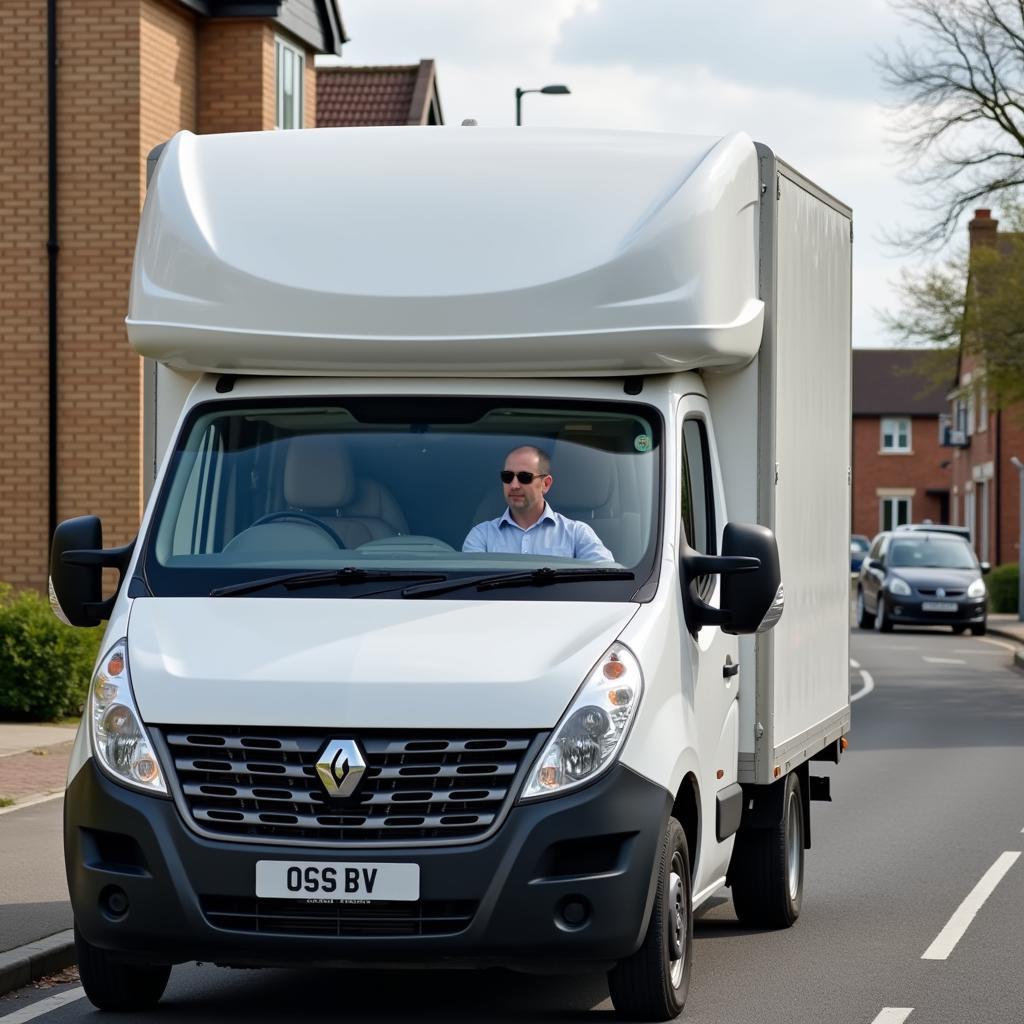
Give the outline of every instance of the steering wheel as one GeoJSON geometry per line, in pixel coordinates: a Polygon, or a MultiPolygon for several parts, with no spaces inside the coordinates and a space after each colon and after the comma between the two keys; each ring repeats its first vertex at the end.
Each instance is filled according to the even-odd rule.
{"type": "Polygon", "coordinates": [[[312,515],[298,510],[280,510],[266,514],[250,524],[249,528],[284,520],[294,520],[308,523],[315,526],[328,534],[340,549],[345,549],[346,545],[334,529],[312,515]]]}

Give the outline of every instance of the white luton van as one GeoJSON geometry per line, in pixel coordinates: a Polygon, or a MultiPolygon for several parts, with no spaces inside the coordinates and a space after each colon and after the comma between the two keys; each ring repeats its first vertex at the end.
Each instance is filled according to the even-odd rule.
{"type": "Polygon", "coordinates": [[[691,978],[693,911],[727,885],[742,922],[787,927],[800,913],[810,802],[830,795],[813,762],[838,762],[850,724],[848,653],[851,211],[743,134],[720,137],[465,127],[331,130],[174,137],[156,154],[134,261],[127,330],[147,377],[146,450],[152,489],[136,541],[104,551],[99,519],[87,515],[59,525],[51,552],[51,594],[57,613],[76,626],[108,622],[73,755],[65,805],[65,846],[82,981],[96,1006],[121,1009],[155,1004],[175,963],[198,960],[230,965],[504,965],[524,970],[606,969],[615,1008],[633,1018],[668,1020],[681,1011],[691,978]],[[116,594],[103,596],[103,570],[119,570],[116,594]]]}

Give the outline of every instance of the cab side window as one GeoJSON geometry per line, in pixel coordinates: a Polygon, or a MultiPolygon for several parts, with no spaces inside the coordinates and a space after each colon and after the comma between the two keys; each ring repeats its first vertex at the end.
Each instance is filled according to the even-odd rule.
{"type": "MultiPolygon", "coordinates": [[[[699,419],[688,419],[684,422],[682,434],[681,513],[684,538],[691,548],[703,554],[715,554],[715,528],[710,456],[705,424],[699,419]]],[[[706,598],[714,588],[714,576],[703,576],[698,583],[698,590],[701,597],[706,598]]]]}

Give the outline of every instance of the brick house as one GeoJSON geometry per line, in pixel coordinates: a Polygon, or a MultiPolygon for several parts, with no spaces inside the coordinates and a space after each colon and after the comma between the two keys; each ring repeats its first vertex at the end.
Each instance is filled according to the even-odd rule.
{"type": "MultiPolygon", "coordinates": [[[[952,467],[951,521],[969,527],[978,557],[995,565],[1019,561],[1019,529],[1020,501],[1018,472],[1010,460],[1014,456],[1024,461],[1024,408],[1018,406],[1002,410],[990,409],[984,384],[984,364],[979,355],[961,351],[954,386],[948,395],[949,450],[952,467]]],[[[983,246],[998,246],[1001,238],[1012,237],[998,232],[998,222],[988,209],[978,209],[968,226],[971,254],[983,246]]]]}
{"type": "Polygon", "coordinates": [[[949,448],[943,448],[945,417],[948,405],[945,386],[930,383],[920,370],[921,354],[907,349],[855,349],[853,355],[852,532],[872,537],[881,530],[905,523],[930,519],[937,523],[949,522],[951,477],[949,448]]]}
{"type": "Polygon", "coordinates": [[[391,66],[346,66],[317,68],[316,122],[318,127],[344,127],[382,125],[442,125],[443,121],[435,63],[428,58],[417,65],[391,66]]]}
{"type": "Polygon", "coordinates": [[[337,0],[37,0],[7,9],[0,25],[5,71],[3,162],[7,186],[0,201],[0,281],[0,371],[8,410],[0,430],[0,472],[6,504],[0,527],[0,581],[40,589],[46,585],[49,538],[56,521],[91,512],[103,518],[106,545],[126,543],[137,531],[143,500],[141,425],[143,379],[141,361],[127,346],[123,324],[138,215],[144,198],[147,153],[182,128],[202,133],[312,126],[316,123],[315,54],[340,54],[345,37],[337,0]]]}

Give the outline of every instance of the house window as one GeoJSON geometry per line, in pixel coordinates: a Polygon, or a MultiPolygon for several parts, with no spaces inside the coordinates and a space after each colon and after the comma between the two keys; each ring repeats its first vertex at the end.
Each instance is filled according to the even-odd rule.
{"type": "Polygon", "coordinates": [[[276,127],[282,129],[301,128],[303,123],[304,64],[305,58],[303,52],[280,38],[275,39],[276,67],[276,127]]]}
{"type": "Polygon", "coordinates": [[[890,496],[881,498],[880,503],[880,522],[882,530],[890,530],[900,525],[910,522],[911,501],[909,497],[890,496]]]}
{"type": "Polygon", "coordinates": [[[910,418],[883,418],[881,422],[881,451],[886,452],[909,452],[911,448],[911,423],[910,418]]]}

